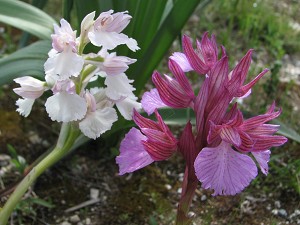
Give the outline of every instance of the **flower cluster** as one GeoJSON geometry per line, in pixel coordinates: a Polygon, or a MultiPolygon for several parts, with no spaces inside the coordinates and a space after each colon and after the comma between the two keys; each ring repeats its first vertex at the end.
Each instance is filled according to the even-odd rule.
{"type": "Polygon", "coordinates": [[[188,180],[200,180],[204,189],[214,189],[213,195],[233,195],[243,190],[258,174],[256,163],[266,176],[268,172],[268,163],[270,156],[270,147],[283,145],[287,141],[285,137],[273,134],[278,130],[278,126],[265,123],[281,115],[281,111],[276,111],[274,102],[265,114],[244,120],[242,113],[237,107],[237,103],[233,103],[238,98],[243,98],[251,94],[251,88],[268,70],[264,70],[249,83],[244,84],[250,66],[252,50],[249,50],[232,71],[229,70],[228,57],[223,46],[221,48],[222,55],[218,59],[218,49],[214,35],[210,39],[206,32],[201,41],[197,41],[197,46],[195,50],[188,35],[183,37],[183,53],[177,52],[172,55],[169,60],[169,69],[174,76],[161,75],[157,72],[153,72],[152,79],[156,88],[144,94],[142,100],[142,106],[149,115],[155,112],[157,123],[142,116],[135,110],[133,118],[139,129],[132,128],[121,143],[120,154],[116,159],[120,169],[120,175],[131,172],[146,166],[153,162],[168,159],[174,152],[181,152],[186,162],[188,180]],[[194,131],[190,122],[188,121],[179,139],[175,138],[168,127],[161,118],[157,109],[166,106],[173,108],[189,108],[195,112],[196,121],[194,131]],[[202,76],[204,80],[198,93],[196,95],[185,73],[192,70],[202,76]]]}
{"type": "Polygon", "coordinates": [[[119,45],[123,44],[127,45],[130,50],[135,51],[139,49],[136,41],[125,34],[121,33],[130,22],[131,16],[127,14],[127,11],[115,13],[111,9],[110,11],[101,13],[94,21],[95,12],[88,14],[83,20],[81,24],[81,32],[78,38],[75,32],[67,21],[63,19],[60,22],[60,26],[54,24],[54,34],[51,35],[52,41],[52,48],[48,54],[50,56],[44,64],[45,74],[45,81],[41,81],[35,78],[28,76],[17,78],[13,80],[21,86],[13,90],[22,97],[16,103],[18,107],[17,111],[22,115],[26,117],[30,114],[34,101],[42,95],[45,91],[50,90],[53,95],[48,98],[45,103],[46,110],[52,120],[60,122],[69,122],[76,121],[79,128],[85,136],[95,139],[103,133],[111,128],[112,124],[117,120],[117,115],[116,110],[112,107],[116,106],[123,117],[128,120],[132,119],[133,108],[140,110],[141,104],[137,102],[137,97],[132,93],[135,89],[132,85],[133,80],[129,80],[125,73],[129,65],[137,60],[122,56],[117,56],[115,52],[108,52],[119,45]],[[99,47],[100,51],[96,54],[95,53],[83,54],[84,47],[90,42],[95,46],[99,47]],[[106,87],[87,89],[88,83],[102,78],[106,87]]]}

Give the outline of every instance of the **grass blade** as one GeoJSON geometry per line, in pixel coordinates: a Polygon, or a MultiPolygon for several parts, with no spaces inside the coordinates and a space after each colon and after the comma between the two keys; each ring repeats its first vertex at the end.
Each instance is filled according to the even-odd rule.
{"type": "Polygon", "coordinates": [[[0,76],[0,85],[2,85],[11,82],[14,78],[26,75],[34,76],[42,78],[44,77],[44,70],[43,66],[48,56],[47,52],[51,49],[51,45],[50,41],[43,40],[45,41],[39,41],[29,46],[17,51],[10,55],[1,59],[0,60],[1,75],[0,76]]]}
{"type": "Polygon", "coordinates": [[[12,0],[0,0],[0,21],[2,22],[18,28],[34,35],[42,39],[49,39],[53,29],[53,24],[57,22],[51,17],[39,9],[26,3],[20,1],[12,0]]]}

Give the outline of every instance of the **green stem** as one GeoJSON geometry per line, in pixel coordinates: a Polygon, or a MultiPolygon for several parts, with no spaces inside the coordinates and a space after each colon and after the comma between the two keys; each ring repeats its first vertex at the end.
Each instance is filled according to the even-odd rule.
{"type": "Polygon", "coordinates": [[[0,212],[0,225],[6,225],[9,218],[16,206],[28,189],[39,176],[47,169],[53,165],[57,162],[69,152],[72,146],[80,133],[78,129],[73,128],[71,124],[63,124],[61,130],[59,138],[56,146],[50,154],[48,155],[40,162],[28,173],[17,187],[4,206],[0,212]]]}

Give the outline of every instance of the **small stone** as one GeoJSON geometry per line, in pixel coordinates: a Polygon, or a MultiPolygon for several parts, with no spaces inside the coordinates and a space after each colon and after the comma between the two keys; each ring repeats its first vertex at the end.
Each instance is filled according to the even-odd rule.
{"type": "Polygon", "coordinates": [[[64,204],[62,205],[66,204],[66,201],[65,200],[61,200],[61,204],[64,204]]]}
{"type": "Polygon", "coordinates": [[[290,216],[290,220],[291,219],[295,217],[300,216],[300,210],[296,209],[290,216]]]}
{"type": "Polygon", "coordinates": [[[194,212],[190,211],[189,213],[188,211],[188,217],[194,217],[196,214],[194,212]]]}
{"type": "Polygon", "coordinates": [[[284,217],[288,217],[286,216],[288,215],[286,210],[284,209],[279,209],[278,212],[278,216],[284,217]]]}
{"type": "Polygon", "coordinates": [[[201,197],[201,201],[203,201],[207,200],[207,196],[206,195],[202,195],[201,197]]]}
{"type": "Polygon", "coordinates": [[[66,221],[65,221],[60,224],[62,225],[70,225],[72,224],[66,221]]]}
{"type": "Polygon", "coordinates": [[[182,182],[184,177],[184,173],[179,173],[178,178],[179,176],[179,181],[182,182]]]}
{"type": "Polygon", "coordinates": [[[280,201],[275,201],[274,204],[276,208],[280,208],[281,206],[281,205],[280,201]]]}
{"type": "Polygon", "coordinates": [[[271,204],[268,204],[266,208],[266,209],[270,211],[271,209],[271,204]]]}
{"type": "Polygon", "coordinates": [[[86,218],[85,223],[86,225],[90,225],[91,223],[91,219],[90,218],[86,218]]]}
{"type": "Polygon", "coordinates": [[[98,199],[99,195],[99,189],[91,188],[90,191],[90,198],[93,199],[98,199]]]}
{"type": "Polygon", "coordinates": [[[42,140],[39,136],[38,134],[32,132],[28,135],[30,135],[28,138],[31,143],[34,144],[38,144],[42,142],[42,140]]]}
{"type": "Polygon", "coordinates": [[[173,187],[169,184],[166,184],[165,187],[167,190],[171,190],[172,188],[173,187]]]}
{"type": "Polygon", "coordinates": [[[78,215],[74,215],[70,217],[70,222],[75,223],[79,222],[80,220],[79,216],[78,215]]]}
{"type": "Polygon", "coordinates": [[[178,188],[177,193],[181,194],[182,192],[182,188],[178,188]]]}
{"type": "Polygon", "coordinates": [[[274,209],[271,211],[273,215],[278,215],[278,209],[274,209]]]}

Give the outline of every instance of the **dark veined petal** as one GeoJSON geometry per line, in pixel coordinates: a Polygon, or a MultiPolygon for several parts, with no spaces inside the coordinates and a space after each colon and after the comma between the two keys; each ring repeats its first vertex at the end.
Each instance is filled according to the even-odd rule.
{"type": "Polygon", "coordinates": [[[153,121],[149,119],[142,116],[134,109],[133,112],[133,119],[136,124],[141,128],[148,128],[155,129],[159,130],[159,126],[153,121]]]}
{"type": "Polygon", "coordinates": [[[167,159],[172,155],[173,155],[176,150],[177,150],[177,146],[175,146],[172,148],[171,148],[168,146],[161,145],[161,142],[154,142],[150,140],[146,140],[148,141],[142,141],[144,147],[148,153],[151,157],[153,159],[156,161],[166,160],[167,159]]]}
{"type": "Polygon", "coordinates": [[[196,145],[194,136],[192,132],[192,126],[190,122],[188,122],[185,127],[179,140],[179,142],[178,144],[179,150],[182,154],[185,160],[187,165],[189,166],[189,170],[190,176],[194,176],[195,174],[193,165],[196,157],[198,153],[197,148],[196,150],[196,145]]]}
{"type": "Polygon", "coordinates": [[[169,62],[169,68],[172,73],[173,74],[180,85],[181,87],[190,98],[194,98],[194,92],[190,83],[185,74],[179,65],[174,61],[170,59],[169,62]]]}
{"type": "Polygon", "coordinates": [[[228,88],[229,92],[233,95],[231,96],[235,96],[235,94],[242,86],[246,78],[251,62],[251,56],[253,51],[251,48],[236,66],[231,73],[230,72],[231,77],[229,77],[228,88]]]}
{"type": "Polygon", "coordinates": [[[180,85],[177,80],[165,75],[165,79],[162,78],[158,72],[154,72],[152,76],[152,80],[156,87],[159,93],[161,100],[167,105],[174,108],[184,108],[189,107],[190,104],[193,99],[193,97],[189,96],[185,91],[180,85]]]}
{"type": "Polygon", "coordinates": [[[287,142],[288,139],[286,137],[277,135],[261,135],[257,140],[256,138],[255,143],[253,147],[253,152],[259,151],[263,151],[272,148],[270,147],[280,146],[287,142]]]}
{"type": "Polygon", "coordinates": [[[184,35],[182,40],[183,48],[185,54],[190,64],[195,71],[200,74],[204,75],[208,72],[209,68],[200,58],[196,53],[192,45],[192,43],[189,37],[185,35],[184,35]]]}

